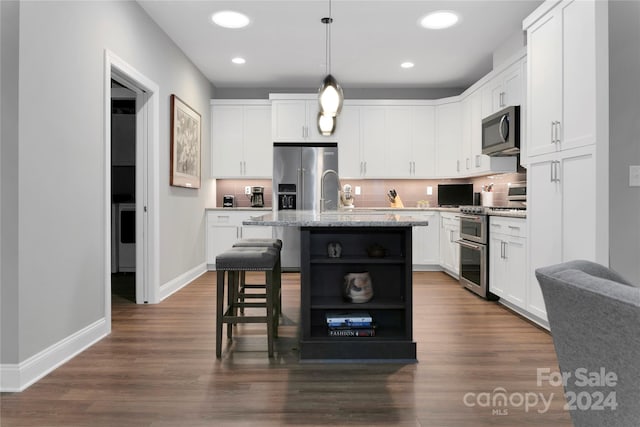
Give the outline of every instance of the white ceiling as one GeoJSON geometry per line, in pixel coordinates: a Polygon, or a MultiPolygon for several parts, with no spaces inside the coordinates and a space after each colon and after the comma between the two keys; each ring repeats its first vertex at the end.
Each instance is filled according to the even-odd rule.
{"type": "MultiPolygon", "coordinates": [[[[411,1],[359,0],[332,0],[332,73],[344,88],[466,88],[492,69],[492,53],[521,29],[522,20],[543,1],[539,0],[415,0],[411,1]],[[430,11],[454,10],[460,14],[462,20],[454,27],[440,31],[426,30],[418,25],[418,21],[430,11]],[[413,69],[399,68],[402,61],[415,62],[413,69]]],[[[329,12],[329,0],[227,1],[201,0],[138,0],[141,6],[173,40],[217,88],[317,88],[325,74],[325,25],[319,21],[329,12]],[[235,30],[223,29],[211,23],[210,16],[219,10],[235,10],[248,15],[252,22],[247,28],[235,30]],[[230,62],[234,56],[243,56],[247,62],[241,67],[230,62]]]]}

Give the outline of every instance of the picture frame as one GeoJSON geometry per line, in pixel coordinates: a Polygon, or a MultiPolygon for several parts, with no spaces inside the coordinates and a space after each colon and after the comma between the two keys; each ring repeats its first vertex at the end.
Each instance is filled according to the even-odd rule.
{"type": "Polygon", "coordinates": [[[173,93],[170,98],[171,121],[171,136],[170,185],[175,186],[196,189],[200,188],[201,182],[201,115],[173,93]]]}

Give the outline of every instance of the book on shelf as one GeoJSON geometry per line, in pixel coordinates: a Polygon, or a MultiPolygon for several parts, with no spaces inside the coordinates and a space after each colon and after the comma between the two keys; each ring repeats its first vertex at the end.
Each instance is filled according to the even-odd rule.
{"type": "Polygon", "coordinates": [[[348,313],[330,312],[326,312],[325,317],[327,324],[362,324],[364,325],[372,323],[372,318],[368,312],[354,312],[348,313]]]}
{"type": "Polygon", "coordinates": [[[328,328],[328,336],[333,337],[371,337],[375,336],[375,327],[366,327],[364,328],[328,328]]]}

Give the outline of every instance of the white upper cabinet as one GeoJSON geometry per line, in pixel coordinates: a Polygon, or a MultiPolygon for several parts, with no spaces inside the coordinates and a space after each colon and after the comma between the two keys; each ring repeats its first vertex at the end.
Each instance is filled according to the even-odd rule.
{"type": "Polygon", "coordinates": [[[434,172],[434,107],[427,105],[386,105],[375,101],[368,105],[363,101],[355,101],[355,104],[344,105],[338,120],[335,135],[338,143],[340,164],[339,171],[341,177],[350,178],[393,178],[432,177],[434,172]]]}
{"type": "Polygon", "coordinates": [[[298,95],[291,95],[291,99],[286,99],[282,94],[274,98],[272,94],[272,136],[274,142],[335,142],[336,138],[335,134],[330,136],[322,136],[317,127],[317,121],[319,109],[317,96],[313,95],[303,95],[307,100],[298,95]]]}
{"type": "Polygon", "coordinates": [[[361,110],[359,106],[344,105],[337,122],[335,134],[338,144],[339,176],[346,178],[356,178],[362,176],[361,135],[360,129],[361,125],[361,110]]]}
{"type": "Polygon", "coordinates": [[[528,76],[527,157],[532,157],[544,154],[592,144],[596,143],[596,112],[598,105],[596,98],[600,93],[596,83],[598,68],[596,63],[597,51],[602,48],[596,44],[596,9],[603,6],[596,1],[564,1],[541,16],[534,14],[524,21],[524,27],[527,31],[528,47],[528,76]]]}
{"type": "Polygon", "coordinates": [[[391,171],[385,167],[386,137],[386,112],[384,107],[380,106],[363,106],[361,109],[361,164],[360,168],[362,177],[381,178],[391,171]]]}
{"type": "Polygon", "coordinates": [[[483,86],[482,93],[482,118],[488,116],[508,106],[521,105],[524,103],[525,82],[523,77],[522,62],[518,61],[494,77],[483,86]]]}
{"type": "Polygon", "coordinates": [[[482,100],[480,91],[475,91],[466,97],[462,102],[462,131],[461,154],[461,170],[462,174],[471,174],[481,167],[481,128],[482,100]]]}
{"type": "Polygon", "coordinates": [[[419,178],[432,178],[435,174],[436,155],[435,136],[435,106],[412,106],[412,121],[411,126],[412,132],[411,139],[412,155],[411,153],[412,169],[411,177],[419,178]]]}
{"type": "Polygon", "coordinates": [[[462,113],[462,107],[460,102],[452,102],[446,104],[438,105],[435,112],[436,122],[436,150],[437,154],[436,173],[437,177],[456,177],[460,175],[461,171],[461,153],[462,131],[461,121],[462,113]]]}
{"type": "Polygon", "coordinates": [[[411,177],[413,173],[412,128],[413,115],[411,106],[391,106],[385,107],[385,144],[378,163],[382,168],[382,175],[391,178],[402,178],[411,177]]]}
{"type": "Polygon", "coordinates": [[[211,178],[235,178],[239,177],[270,178],[272,173],[271,109],[269,102],[262,100],[214,100],[211,104],[211,178]]]}

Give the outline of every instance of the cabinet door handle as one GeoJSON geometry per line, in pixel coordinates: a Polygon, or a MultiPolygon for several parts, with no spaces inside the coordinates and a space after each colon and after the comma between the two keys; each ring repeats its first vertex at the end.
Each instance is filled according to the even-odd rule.
{"type": "Polygon", "coordinates": [[[239,172],[241,176],[242,174],[242,161],[239,162],[240,171],[239,172]]]}
{"type": "Polygon", "coordinates": [[[550,135],[551,144],[555,144],[554,133],[555,135],[555,121],[552,121],[551,124],[551,137],[550,135]]]}
{"type": "Polygon", "coordinates": [[[481,156],[480,155],[476,155],[475,158],[475,167],[478,168],[480,167],[481,160],[481,156]]]}
{"type": "Polygon", "coordinates": [[[360,174],[362,177],[363,173],[363,163],[361,160],[360,165],[360,174]]]}
{"type": "Polygon", "coordinates": [[[458,159],[456,162],[457,166],[456,167],[457,172],[460,172],[460,162],[458,159]]]}
{"type": "Polygon", "coordinates": [[[470,168],[470,158],[467,158],[465,159],[466,163],[466,169],[469,170],[470,168]]]}
{"type": "Polygon", "coordinates": [[[367,172],[367,163],[365,160],[364,165],[364,173],[366,176],[367,172]]]}
{"type": "Polygon", "coordinates": [[[554,161],[551,161],[550,164],[550,182],[554,182],[554,161]]]}
{"type": "Polygon", "coordinates": [[[560,182],[559,175],[559,161],[551,161],[550,165],[551,169],[551,177],[550,181],[553,182],[560,182]]]}
{"type": "Polygon", "coordinates": [[[557,144],[561,142],[561,123],[560,121],[556,121],[556,136],[555,141],[557,144]]]}

